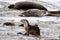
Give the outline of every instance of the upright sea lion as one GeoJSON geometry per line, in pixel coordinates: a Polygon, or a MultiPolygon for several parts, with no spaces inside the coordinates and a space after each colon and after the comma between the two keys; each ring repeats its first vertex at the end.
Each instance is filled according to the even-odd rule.
{"type": "MultiPolygon", "coordinates": [[[[35,25],[30,25],[28,21],[29,20],[23,19],[21,21],[24,26],[25,30],[25,34],[23,35],[27,35],[31,34],[39,37],[40,35],[40,30],[37,24],[35,25]]],[[[19,34],[19,33],[18,32],[18,34],[19,34]]]]}
{"type": "Polygon", "coordinates": [[[31,9],[35,9],[46,10],[47,12],[47,9],[42,5],[34,2],[30,2],[25,1],[21,2],[17,2],[14,4],[9,5],[8,8],[13,9],[19,9],[17,10],[21,9],[26,10],[31,9]]]}
{"type": "Polygon", "coordinates": [[[43,10],[35,9],[28,9],[30,10],[26,10],[25,12],[19,14],[18,16],[27,17],[32,17],[30,16],[35,17],[40,17],[44,16],[48,14],[47,11],[43,10]]]}

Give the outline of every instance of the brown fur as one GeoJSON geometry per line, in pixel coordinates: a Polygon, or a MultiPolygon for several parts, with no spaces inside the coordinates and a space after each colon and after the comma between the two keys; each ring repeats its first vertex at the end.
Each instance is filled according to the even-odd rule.
{"type": "Polygon", "coordinates": [[[25,34],[23,35],[27,35],[31,34],[36,36],[40,36],[40,30],[37,24],[35,25],[30,25],[28,21],[29,20],[23,19],[20,21],[23,23],[25,30],[25,34]]]}
{"type": "Polygon", "coordinates": [[[29,16],[36,17],[41,17],[47,15],[46,11],[47,12],[48,11],[36,9],[30,9],[28,10],[27,10],[24,12],[18,15],[18,16],[27,17],[31,17],[29,16]]]}
{"type": "Polygon", "coordinates": [[[25,10],[32,9],[38,9],[43,10],[47,10],[45,7],[37,3],[24,1],[25,2],[17,2],[14,4],[9,5],[8,8],[15,9],[19,9],[17,10],[21,9],[25,10]]]}

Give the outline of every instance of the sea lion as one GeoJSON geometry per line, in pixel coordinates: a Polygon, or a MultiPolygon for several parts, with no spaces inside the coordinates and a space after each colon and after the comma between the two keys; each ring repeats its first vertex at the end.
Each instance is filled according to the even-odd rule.
{"type": "Polygon", "coordinates": [[[35,9],[30,9],[28,10],[27,10],[19,14],[18,16],[27,17],[40,17],[44,16],[48,14],[47,11],[43,10],[35,9]]]}
{"type": "Polygon", "coordinates": [[[15,24],[10,22],[6,22],[2,25],[11,26],[15,26],[15,24]]]}
{"type": "Polygon", "coordinates": [[[21,9],[26,10],[31,9],[35,9],[46,10],[47,12],[47,9],[42,5],[34,2],[30,2],[25,1],[21,2],[17,2],[14,4],[9,5],[8,8],[13,9],[17,9],[17,10],[21,9]]]}
{"type": "Polygon", "coordinates": [[[6,22],[2,24],[4,25],[2,26],[8,26],[12,28],[10,29],[15,29],[15,24],[11,22],[6,22]]]}
{"type": "MultiPolygon", "coordinates": [[[[40,30],[37,24],[33,25],[30,25],[27,19],[22,19],[21,21],[24,26],[25,30],[25,34],[23,35],[29,35],[30,34],[34,35],[38,37],[40,36],[40,30]]],[[[18,32],[18,34],[19,34],[19,33],[18,32]]]]}

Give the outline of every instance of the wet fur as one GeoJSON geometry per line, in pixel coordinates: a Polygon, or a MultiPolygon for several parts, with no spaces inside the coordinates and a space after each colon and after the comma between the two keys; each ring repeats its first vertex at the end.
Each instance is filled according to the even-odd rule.
{"type": "Polygon", "coordinates": [[[30,9],[28,10],[27,10],[24,12],[18,15],[18,16],[27,17],[41,17],[47,15],[46,12],[48,11],[36,9],[30,9]]]}
{"type": "Polygon", "coordinates": [[[47,10],[44,6],[37,3],[24,1],[25,2],[17,2],[14,4],[9,5],[8,8],[13,9],[19,9],[17,10],[21,9],[26,10],[31,9],[35,9],[46,10],[47,12],[47,10]]]}
{"type": "Polygon", "coordinates": [[[28,25],[29,26],[28,31],[29,34],[36,35],[34,36],[40,35],[40,30],[37,25],[32,25],[34,26],[28,25]]]}
{"type": "MultiPolygon", "coordinates": [[[[27,25],[29,26],[26,27],[24,26],[25,30],[26,33],[23,35],[27,35],[31,34],[36,36],[40,36],[40,30],[37,24],[35,25],[30,25],[28,21],[29,20],[23,19],[21,20],[25,20],[28,24],[27,25]]],[[[24,25],[25,25],[26,24],[22,24],[24,25]]]]}

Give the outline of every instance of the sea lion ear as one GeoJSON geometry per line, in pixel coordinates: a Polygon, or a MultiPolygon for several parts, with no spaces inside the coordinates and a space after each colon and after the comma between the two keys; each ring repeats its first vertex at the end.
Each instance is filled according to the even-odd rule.
{"type": "Polygon", "coordinates": [[[7,7],[9,8],[14,8],[14,4],[12,4],[7,7]]]}

